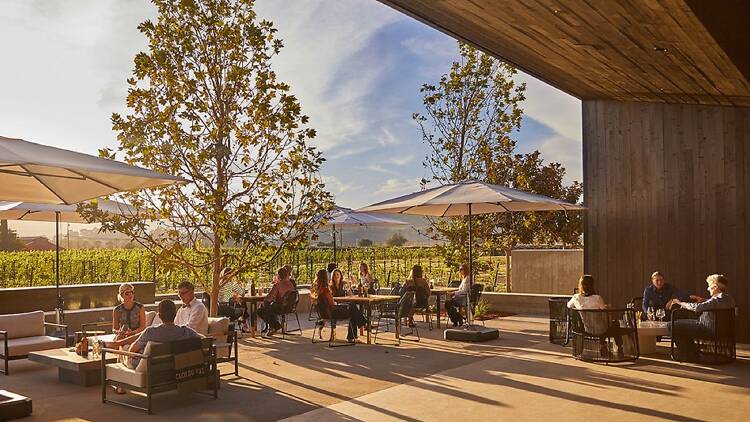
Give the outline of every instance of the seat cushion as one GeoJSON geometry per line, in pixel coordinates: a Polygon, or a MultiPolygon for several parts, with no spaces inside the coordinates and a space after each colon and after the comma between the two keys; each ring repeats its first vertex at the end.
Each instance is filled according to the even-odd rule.
{"type": "Polygon", "coordinates": [[[107,379],[138,387],[145,387],[146,381],[146,374],[127,367],[121,363],[107,364],[106,371],[107,379]]]}
{"type": "Polygon", "coordinates": [[[217,358],[221,359],[225,359],[230,357],[231,353],[232,345],[231,343],[223,342],[219,342],[215,343],[216,348],[216,352],[217,358]]]}
{"type": "Polygon", "coordinates": [[[146,322],[145,327],[147,327],[151,326],[154,321],[156,316],[156,312],[154,311],[146,311],[145,316],[146,314],[146,322]]]}
{"type": "Polygon", "coordinates": [[[35,336],[31,337],[27,337],[10,339],[8,341],[9,356],[22,356],[35,351],[40,351],[65,347],[65,340],[59,338],[47,336],[35,336]]]}
{"type": "Polygon", "coordinates": [[[228,332],[229,328],[230,322],[229,318],[225,317],[221,317],[219,318],[209,318],[208,335],[218,340],[226,340],[226,336],[228,332]]]}
{"type": "Polygon", "coordinates": [[[32,312],[15,314],[0,315],[0,331],[7,331],[9,339],[40,336],[45,336],[44,325],[44,311],[36,311],[32,312]]]}

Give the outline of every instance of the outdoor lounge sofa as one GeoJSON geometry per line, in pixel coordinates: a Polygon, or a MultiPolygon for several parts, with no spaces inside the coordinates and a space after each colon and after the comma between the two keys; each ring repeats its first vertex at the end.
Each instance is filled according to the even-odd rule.
{"type": "MultiPolygon", "coordinates": [[[[234,375],[238,377],[238,343],[237,332],[234,326],[228,317],[209,317],[208,336],[214,339],[214,344],[216,351],[216,363],[233,362],[234,366],[234,375]]],[[[233,373],[229,372],[224,374],[218,374],[222,376],[233,373]]]]}
{"type": "Polygon", "coordinates": [[[68,336],[67,326],[45,322],[45,316],[43,310],[25,313],[0,315],[0,348],[0,355],[4,362],[2,372],[9,375],[9,361],[27,358],[30,352],[40,351],[65,347],[68,336]],[[64,333],[64,337],[60,338],[47,335],[47,330],[50,326],[64,333]]]}
{"type": "Polygon", "coordinates": [[[152,395],[177,389],[181,392],[208,392],[214,399],[218,398],[218,371],[216,367],[216,351],[211,337],[201,338],[191,338],[168,343],[149,342],[143,353],[139,353],[103,348],[101,354],[102,376],[102,403],[113,403],[145,411],[148,415],[152,413],[152,395]],[[138,392],[146,395],[146,408],[127,402],[109,399],[106,395],[111,386],[120,387],[130,392],[138,392]],[[140,358],[138,365],[134,368],[128,364],[121,362],[106,364],[107,354],[121,356],[126,362],[133,358],[140,358]]]}

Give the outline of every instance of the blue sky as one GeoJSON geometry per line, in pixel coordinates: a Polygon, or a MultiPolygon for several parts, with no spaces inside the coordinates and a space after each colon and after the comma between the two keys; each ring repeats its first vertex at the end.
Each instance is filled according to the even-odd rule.
{"type": "MultiPolygon", "coordinates": [[[[418,189],[417,180],[427,175],[420,165],[426,151],[410,114],[421,109],[420,84],[437,81],[457,55],[455,40],[374,0],[258,0],[257,14],[274,22],[286,46],[274,63],[281,79],[289,83],[319,134],[315,141],[327,160],[321,172],[340,205],[356,208],[418,189]]],[[[144,37],[136,30],[137,23],[154,16],[154,9],[146,0],[4,0],[0,7],[0,37],[3,41],[3,64],[0,68],[0,134],[94,154],[102,146],[116,146],[109,119],[112,112],[124,112],[125,80],[131,73],[133,56],[146,47],[144,37]]],[[[561,162],[568,170],[569,180],[581,180],[581,126],[580,101],[522,73],[518,79],[528,85],[523,126],[517,137],[520,151],[541,150],[546,160],[561,162]]],[[[24,234],[46,234],[55,231],[50,225],[27,223],[10,224],[24,234]]]]}

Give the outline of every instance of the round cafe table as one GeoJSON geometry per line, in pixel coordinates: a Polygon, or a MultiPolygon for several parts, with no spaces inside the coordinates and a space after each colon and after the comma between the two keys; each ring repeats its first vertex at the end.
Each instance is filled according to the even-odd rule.
{"type": "Polygon", "coordinates": [[[669,336],[668,322],[658,321],[639,321],[637,329],[639,346],[639,354],[644,355],[652,354],[656,353],[656,340],[657,336],[669,336]]]}

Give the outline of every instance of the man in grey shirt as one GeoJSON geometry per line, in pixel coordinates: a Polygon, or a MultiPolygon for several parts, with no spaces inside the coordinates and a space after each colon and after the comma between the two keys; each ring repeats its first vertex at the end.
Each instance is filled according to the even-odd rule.
{"type": "MultiPolygon", "coordinates": [[[[130,351],[136,353],[141,353],[145,348],[149,341],[165,343],[188,338],[203,337],[188,326],[179,326],[174,324],[174,320],[176,316],[176,305],[170,300],[162,300],[158,306],[158,311],[162,324],[156,327],[152,326],[145,329],[134,343],[130,347],[130,351]]],[[[139,359],[134,358],[133,365],[137,367],[139,359]]]]}

